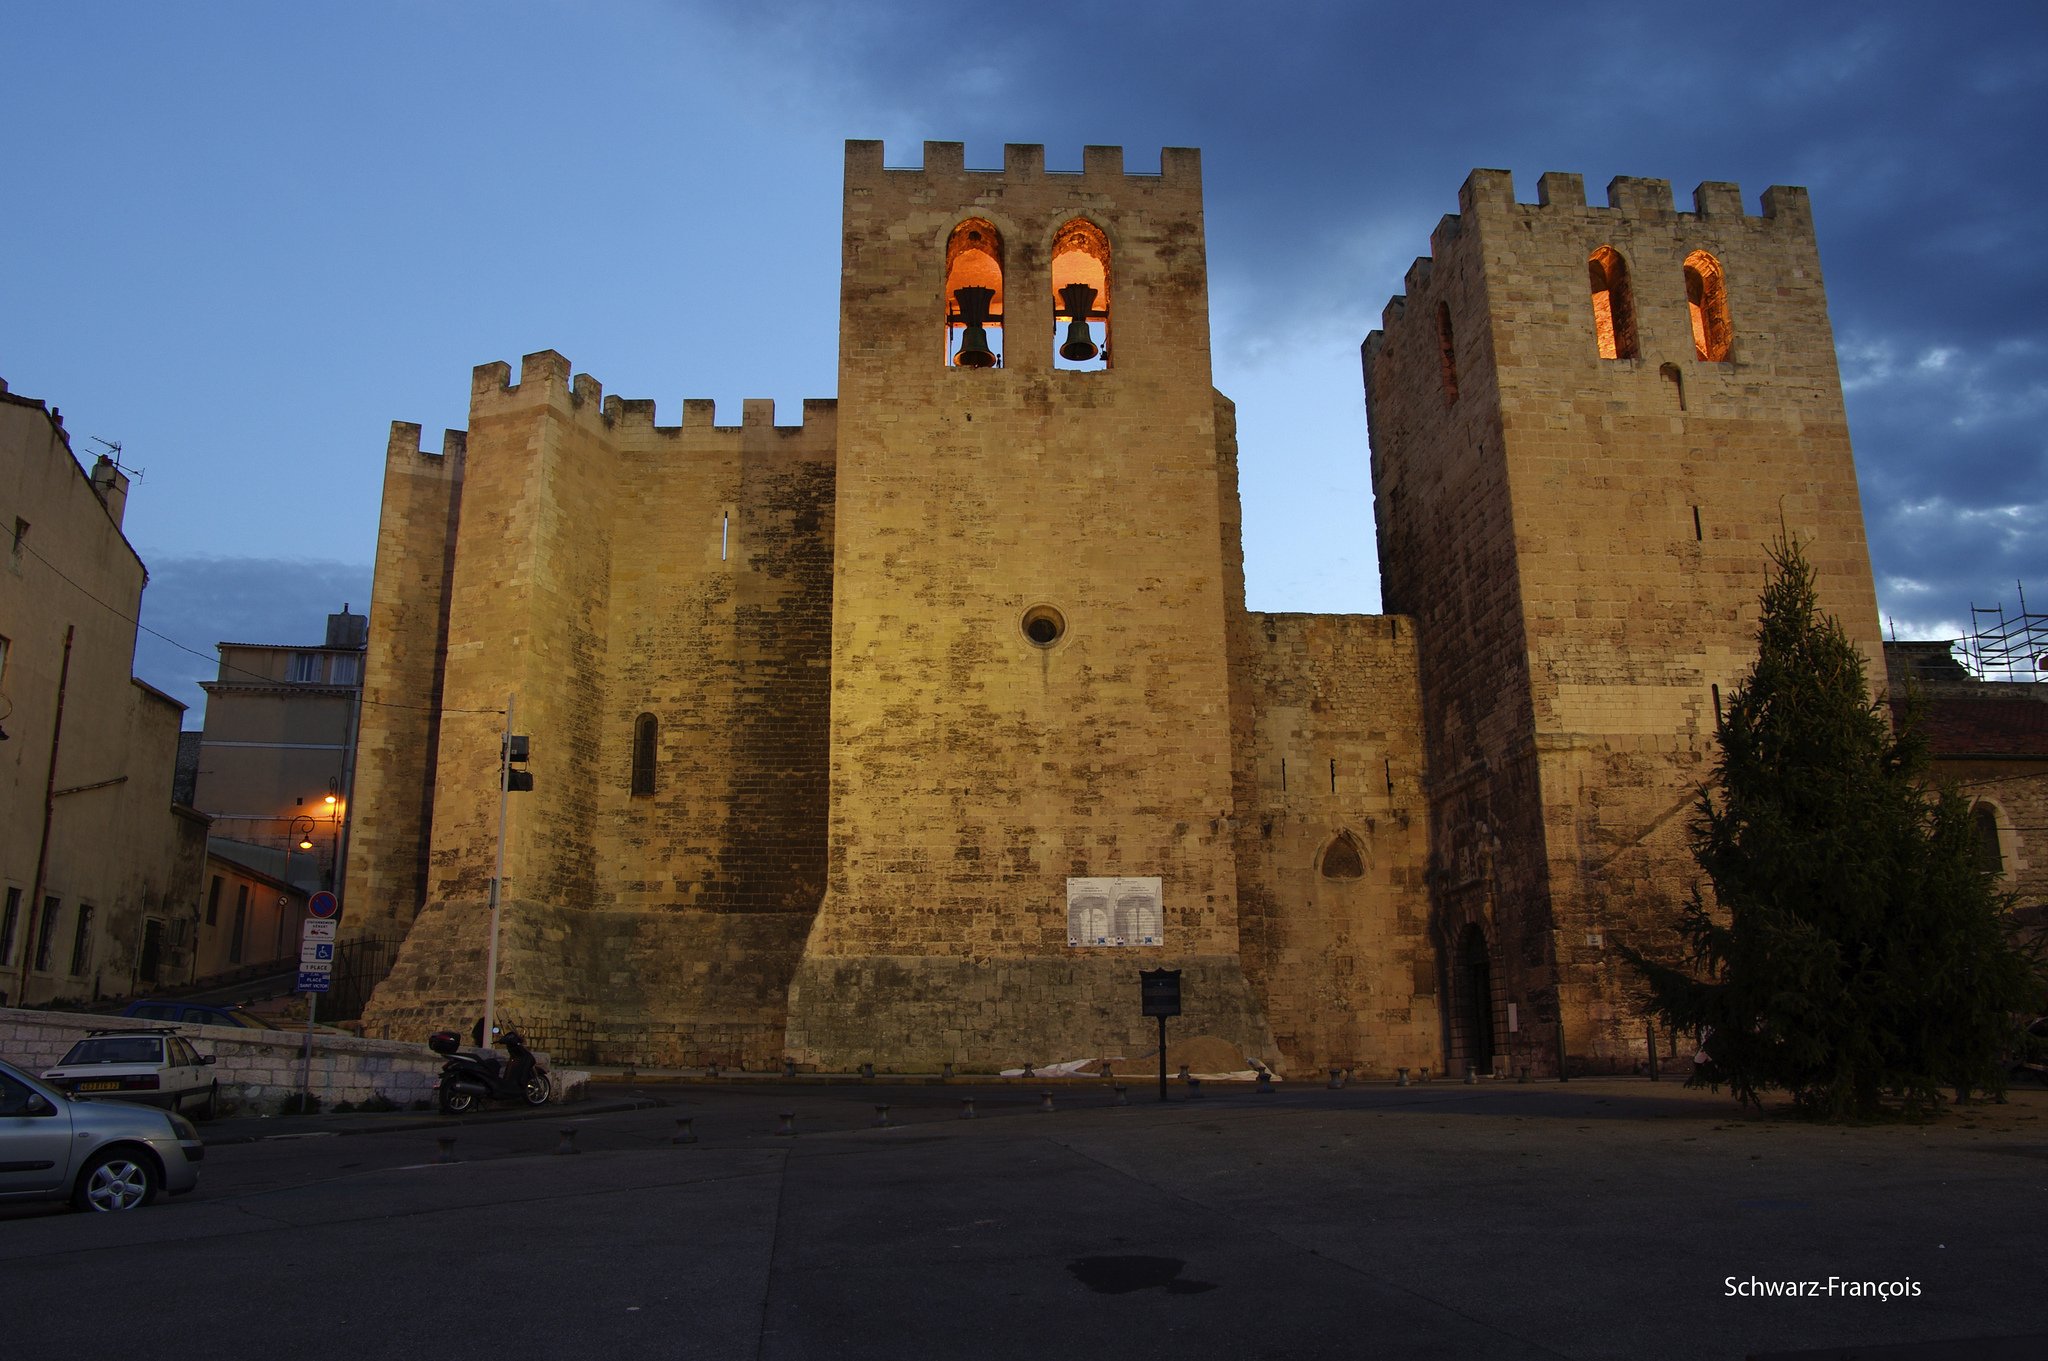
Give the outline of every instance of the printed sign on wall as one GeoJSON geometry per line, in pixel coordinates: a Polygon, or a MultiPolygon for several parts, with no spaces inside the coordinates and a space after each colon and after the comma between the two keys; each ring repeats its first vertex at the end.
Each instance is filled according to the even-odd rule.
{"type": "Polygon", "coordinates": [[[1163,899],[1161,877],[1094,877],[1066,879],[1069,947],[1157,946],[1163,944],[1163,899]]]}

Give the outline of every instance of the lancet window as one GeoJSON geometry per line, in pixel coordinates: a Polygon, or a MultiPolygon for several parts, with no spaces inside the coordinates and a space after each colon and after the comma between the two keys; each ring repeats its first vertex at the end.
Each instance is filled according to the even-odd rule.
{"type": "Polygon", "coordinates": [[[1688,255],[1684,263],[1684,280],[1696,356],[1703,361],[1721,362],[1731,358],[1732,330],[1722,269],[1717,259],[1705,250],[1698,250],[1688,255]]]}

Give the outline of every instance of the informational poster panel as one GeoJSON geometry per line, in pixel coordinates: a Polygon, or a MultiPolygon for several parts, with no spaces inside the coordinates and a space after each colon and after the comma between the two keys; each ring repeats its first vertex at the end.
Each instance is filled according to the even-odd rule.
{"type": "Polygon", "coordinates": [[[1157,946],[1163,944],[1163,898],[1161,877],[1091,877],[1066,880],[1069,946],[1076,948],[1157,946]]]}

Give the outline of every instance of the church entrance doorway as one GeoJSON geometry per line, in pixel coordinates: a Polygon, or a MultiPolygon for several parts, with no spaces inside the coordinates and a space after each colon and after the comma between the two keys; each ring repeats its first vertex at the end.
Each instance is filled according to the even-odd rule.
{"type": "Polygon", "coordinates": [[[1471,1065],[1482,1074],[1491,1073],[1495,1045],[1489,951],[1483,933],[1477,924],[1468,924],[1462,934],[1457,961],[1463,1063],[1471,1065]]]}

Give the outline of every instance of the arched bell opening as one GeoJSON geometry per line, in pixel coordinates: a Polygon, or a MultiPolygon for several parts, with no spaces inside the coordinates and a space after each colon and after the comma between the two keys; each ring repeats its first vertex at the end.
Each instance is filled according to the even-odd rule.
{"type": "Polygon", "coordinates": [[[1104,231],[1086,219],[1076,218],[1063,225],[1053,238],[1051,279],[1055,306],[1054,367],[1066,370],[1097,371],[1109,367],[1109,245],[1104,231]]]}
{"type": "Polygon", "coordinates": [[[1633,359],[1639,354],[1631,282],[1626,260],[1611,246],[1603,245],[1591,253],[1588,263],[1589,278],[1598,354],[1603,359],[1633,359]]]}
{"type": "Polygon", "coordinates": [[[1722,362],[1731,358],[1732,331],[1723,272],[1718,260],[1708,252],[1700,249],[1688,255],[1684,263],[1684,280],[1696,356],[1701,361],[1722,362]]]}
{"type": "Polygon", "coordinates": [[[1003,249],[1000,233],[987,219],[970,218],[955,226],[947,245],[945,297],[946,362],[950,366],[969,368],[996,368],[1002,363],[1003,249]]]}

